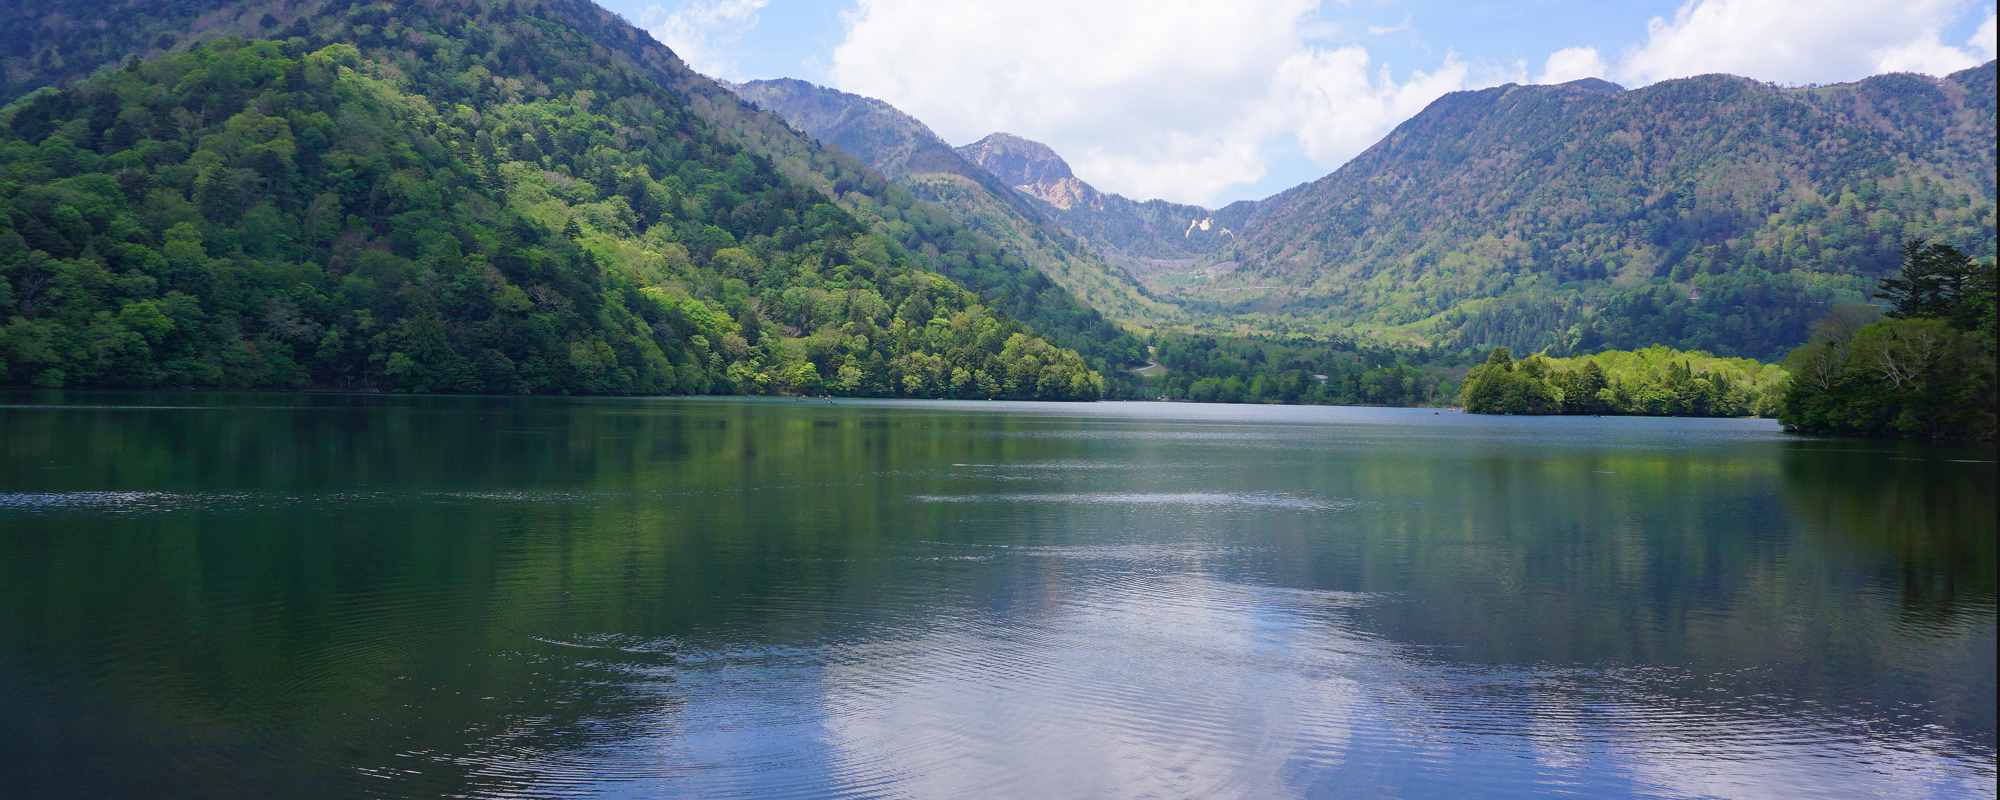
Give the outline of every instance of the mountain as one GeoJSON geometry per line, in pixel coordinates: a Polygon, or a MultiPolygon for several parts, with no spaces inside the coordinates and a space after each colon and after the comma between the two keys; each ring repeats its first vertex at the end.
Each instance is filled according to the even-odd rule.
{"type": "Polygon", "coordinates": [[[956,150],[965,159],[1026,195],[1061,210],[1102,205],[1104,197],[1092,187],[1076,178],[1067,163],[1046,145],[1002,132],[991,135],[956,150]]]}
{"type": "Polygon", "coordinates": [[[991,260],[1001,245],[943,219],[919,229],[937,210],[897,198],[880,176],[834,156],[690,70],[641,31],[580,0],[147,4],[113,0],[41,4],[26,20],[15,4],[6,60],[9,102],[0,115],[0,375],[10,385],[302,387],[447,391],[620,393],[817,391],[916,396],[1091,398],[1105,385],[1076,352],[1057,348],[987,304],[1019,306],[1062,333],[1097,347],[1125,335],[1035,272],[991,260]],[[927,268],[957,270],[978,294],[927,268]]]}
{"type": "Polygon", "coordinates": [[[1217,313],[1352,326],[1419,341],[1569,352],[1664,343],[1769,359],[1804,340],[1809,324],[1834,303],[1863,301],[1878,279],[1896,268],[1903,240],[1922,237],[1953,243],[1986,258],[1995,253],[1994,63],[1941,78],[1896,73],[1840,85],[1784,88],[1733,76],[1710,75],[1626,90],[1598,80],[1551,86],[1509,86],[1447,94],[1332,175],[1256,203],[1231,246],[1207,261],[1182,297],[1217,313]]]}
{"type": "MultiPolygon", "coordinates": [[[[779,115],[791,126],[858,159],[889,179],[902,179],[913,175],[951,174],[988,187],[1005,188],[993,175],[969,162],[921,122],[882,101],[793,79],[775,79],[723,84],[747,101],[779,115]]],[[[1027,211],[1030,207],[1027,198],[1012,197],[1013,192],[1001,192],[1003,201],[1027,211]]]]}
{"type": "MultiPolygon", "coordinates": [[[[786,81],[728,88],[694,72],[644,33],[584,0],[437,0],[420,4],[334,0],[203,1],[90,0],[5,4],[0,13],[0,98],[39,103],[38,86],[82,87],[82,77],[226,36],[285,40],[289,59],[344,41],[357,41],[368,74],[434,106],[448,122],[463,104],[483,117],[459,130],[476,141],[487,104],[554,101],[553,91],[600,66],[614,75],[579,103],[617,121],[634,92],[700,121],[698,159],[739,153],[781,185],[820,196],[865,232],[887,241],[909,269],[939,273],[974,293],[979,304],[1021,323],[1113,377],[1146,358],[1130,328],[1292,334],[1468,351],[1495,345],[1559,354],[1660,344],[1771,359],[1803,340],[1810,323],[1838,304],[1863,301],[1909,237],[1937,238],[1984,258],[1994,255],[1994,64],[1942,78],[1890,74],[1844,85],[1786,88],[1728,76],[1702,76],[1629,90],[1595,79],[1554,86],[1505,86],[1444,96],[1338,171],[1270,198],[1214,210],[1098,192],[1047,147],[1002,133],[955,149],[910,117],[880,102],[786,81]],[[547,61],[526,72],[520,48],[561,32],[576,63],[547,61]]],[[[106,156],[92,131],[115,129],[125,108],[104,105],[79,123],[79,109],[37,106],[51,127],[82,126],[67,142],[106,156]]],[[[752,209],[702,207],[696,216],[734,235],[752,209]]],[[[573,172],[598,157],[567,152],[546,156],[573,172]]],[[[683,182],[677,196],[708,201],[717,187],[683,182]]],[[[112,161],[109,176],[170,166],[112,161]]],[[[795,252],[810,240],[793,236],[773,251],[795,252]]],[[[8,194],[41,187],[34,177],[18,179],[8,194]]]]}
{"type": "Polygon", "coordinates": [[[1247,330],[1325,335],[1355,332],[1379,340],[1474,351],[1496,345],[1558,354],[1663,344],[1772,359],[1804,340],[1810,324],[1836,304],[1865,302],[1877,279],[1895,269],[1902,242],[1914,236],[1952,242],[1981,257],[1995,254],[1994,63],[1941,78],[1895,73],[1848,84],[1788,89],[1724,74],[1670,81],[1632,91],[1595,78],[1550,86],[1505,86],[1446,95],[1335,173],[1261,201],[1236,203],[1214,212],[1157,201],[1138,203],[1090,188],[1047,146],[999,133],[960,152],[1051,211],[1053,218],[1139,277],[1155,297],[1178,304],[1196,321],[1225,319],[1247,330]],[[1194,220],[1209,221],[1213,237],[1200,241],[1194,220]]]}
{"type": "MultiPolygon", "coordinates": [[[[1984,257],[1993,254],[1993,64],[1941,79],[1891,74],[1852,84],[1789,89],[1728,76],[1705,76],[1631,90],[1594,78],[1552,86],[1506,86],[1445,96],[1339,171],[1273,197],[1214,210],[1159,201],[1138,202],[1094,189],[1044,144],[1000,132],[958,149],[960,156],[1032,202],[1036,210],[1142,283],[1150,299],[1172,303],[1179,328],[1323,335],[1356,332],[1378,340],[1470,351],[1502,344],[1523,351],[1580,352],[1661,344],[1773,359],[1804,339],[1810,324],[1837,303],[1865,302],[1876,279],[1894,269],[1902,240],[1918,236],[1953,241],[1984,257]]],[[[923,124],[881,102],[849,95],[840,115],[809,103],[762,100],[802,128],[893,173],[908,152],[963,175],[923,124]],[[855,142],[863,129],[900,131],[869,145],[855,142]],[[922,139],[922,149],[878,144],[898,137],[922,139]]]]}
{"type": "MultiPolygon", "coordinates": [[[[958,149],[965,158],[1046,207],[1051,217],[1135,274],[1143,274],[1209,255],[1234,238],[1234,232],[1215,213],[1201,207],[1156,200],[1141,202],[1102,192],[1074,176],[1069,165],[1045,144],[1004,133],[996,133],[958,149]]],[[[1238,219],[1248,211],[1248,204],[1229,210],[1238,219]]]]}
{"type": "Polygon", "coordinates": [[[882,101],[790,79],[753,81],[730,86],[744,99],[783,118],[789,125],[836,149],[856,157],[920,199],[939,206],[969,228],[991,236],[1006,245],[1006,257],[1022,260],[1028,268],[1046,275],[1092,307],[1122,322],[1142,329],[1186,324],[1186,314],[1149,296],[1130,275],[1057,225],[1050,215],[1053,209],[1018,191],[950,146],[921,122],[882,101]]]}

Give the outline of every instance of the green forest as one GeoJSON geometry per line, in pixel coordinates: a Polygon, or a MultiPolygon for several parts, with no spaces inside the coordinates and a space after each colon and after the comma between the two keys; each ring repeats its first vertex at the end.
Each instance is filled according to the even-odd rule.
{"type": "Polygon", "coordinates": [[[1223,337],[1178,333],[1156,334],[1154,349],[1159,371],[1136,390],[1138,397],[1199,402],[1411,406],[1442,405],[1454,395],[1457,372],[1432,354],[1413,350],[1363,345],[1342,337],[1310,338],[1223,337]]]}
{"type": "Polygon", "coordinates": [[[1840,308],[1817,324],[1810,341],[1793,351],[1784,362],[1793,377],[1778,418],[1788,429],[1803,432],[1957,440],[1993,440],[1996,426],[1996,284],[1994,261],[1977,261],[1949,245],[1912,241],[1904,247],[1902,272],[1884,281],[1877,297],[1889,303],[1887,318],[1878,319],[1874,308],[1840,308]]]}
{"type": "Polygon", "coordinates": [[[1469,413],[1529,415],[1624,415],[1722,417],[1773,416],[1787,379],[1784,369],[1743,358],[1718,357],[1707,353],[1656,346],[1634,351],[1606,351],[1590,356],[1555,358],[1538,355],[1516,360],[1506,348],[1493,349],[1484,363],[1472,368],[1464,377],[1459,402],[1469,413]]]}
{"type": "Polygon", "coordinates": [[[1078,355],[1035,336],[812,191],[780,176],[768,162],[723,141],[656,83],[582,58],[575,33],[545,21],[493,12],[497,23],[462,17],[455,38],[431,38],[424,59],[387,65],[365,59],[354,46],[226,40],[108,71],[66,90],[38,89],[0,112],[0,371],[11,385],[100,387],[208,386],[532,393],[820,393],[932,397],[1098,398],[1106,384],[1078,355]]]}

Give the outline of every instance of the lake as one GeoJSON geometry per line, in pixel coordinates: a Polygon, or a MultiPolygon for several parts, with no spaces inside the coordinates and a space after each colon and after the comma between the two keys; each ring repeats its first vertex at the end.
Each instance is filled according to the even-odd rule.
{"type": "Polygon", "coordinates": [[[672,399],[393,398],[368,396],[14,394],[0,403],[0,782],[13,797],[91,796],[1282,797],[1286,796],[1993,797],[1995,793],[1995,469],[1990,451],[1788,437],[1770,421],[1479,417],[1427,410],[1183,405],[672,399]]]}

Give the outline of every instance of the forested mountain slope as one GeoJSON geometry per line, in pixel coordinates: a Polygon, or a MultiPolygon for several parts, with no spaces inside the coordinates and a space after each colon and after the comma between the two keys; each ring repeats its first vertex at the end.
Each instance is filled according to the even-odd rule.
{"type": "MultiPolygon", "coordinates": [[[[766,134],[723,129],[734,117],[703,107],[717,100],[660,78],[679,62],[647,37],[586,2],[329,2],[151,4],[153,32],[189,25],[176,43],[88,26],[26,48],[9,44],[9,91],[67,78],[68,88],[32,91],[0,112],[0,372],[12,384],[286,386],[516,392],[826,391],[927,396],[1097,397],[1104,382],[1074,353],[1054,348],[924,266],[958,255],[977,272],[978,243],[912,250],[896,240],[893,220],[857,218],[744,142],[766,134]],[[80,61],[108,54],[124,41],[151,41],[174,52],[74,81],[80,61]],[[186,45],[185,40],[241,32],[284,39],[186,45]]],[[[1031,275],[980,287],[994,297],[1033,308],[1049,299],[1031,275]]],[[[62,3],[80,19],[115,19],[140,3],[62,3]]],[[[1071,303],[1072,336],[1110,327],[1071,303]]]]}
{"type": "Polygon", "coordinates": [[[1446,95],[1339,171],[1259,203],[1199,286],[1187,294],[1220,313],[1247,313],[1304,323],[1352,324],[1448,344],[1571,352],[1662,343],[1772,359],[1805,338],[1808,327],[1831,303],[1862,300],[1879,277],[1894,270],[1903,241],[1917,236],[1952,243],[1985,258],[1994,255],[1995,149],[1994,64],[1939,79],[1898,73],[1831,87],[1785,88],[1721,74],[1671,81],[1628,92],[1598,80],[1551,86],[1510,86],[1446,95]]]}
{"type": "Polygon", "coordinates": [[[784,176],[818,189],[873,229],[904,245],[928,267],[966,285],[997,310],[1020,320],[1061,346],[1077,350],[1101,370],[1140,364],[1145,360],[1143,344],[1032,265],[1019,250],[998,235],[966,225],[958,215],[889,180],[853,156],[802,134],[775,114],[756,108],[716,81],[695,72],[644,33],[587,0],[539,0],[553,14],[588,32],[601,57],[635,65],[660,83],[684,95],[690,107],[727,140],[770,160],[784,176]]]}
{"type": "Polygon", "coordinates": [[[741,97],[782,117],[787,123],[823,143],[855,157],[920,198],[945,209],[971,229],[993,237],[1035,271],[1048,275],[1097,310],[1141,329],[1187,323],[1179,308],[1150,298],[1125,270],[1109,264],[1098,251],[1080,242],[1051,219],[1053,209],[1010,187],[943,141],[924,124],[881,101],[790,79],[753,81],[731,86],[741,97]]]}
{"type": "Polygon", "coordinates": [[[1878,278],[1894,269],[1903,241],[1917,237],[1953,243],[1982,258],[1994,255],[1994,64],[1939,79],[1898,73],[1832,86],[1784,88],[1723,74],[1671,81],[1631,91],[1597,79],[1550,86],[1505,86],[1444,96],[1359,157],[1326,177],[1263,200],[1208,211],[1156,201],[1140,203],[1095,191],[1044,145],[1001,134],[960,149],[974,161],[1053,210],[1052,217],[1140,277],[1158,299],[1176,302],[1195,320],[1225,318],[1246,329],[1301,334],[1358,333],[1372,338],[1477,352],[1494,345],[1567,354],[1660,344],[1772,359],[1803,340],[1811,323],[1836,303],[1863,302],[1878,278]],[[1210,219],[1217,238],[1203,241],[1187,220],[1210,219]]]}

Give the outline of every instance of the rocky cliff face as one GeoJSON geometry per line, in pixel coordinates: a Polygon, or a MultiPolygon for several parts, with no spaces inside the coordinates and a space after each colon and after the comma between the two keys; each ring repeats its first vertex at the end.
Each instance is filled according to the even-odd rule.
{"type": "Polygon", "coordinates": [[[974,143],[957,148],[961,155],[1017,190],[1064,210],[1080,207],[1102,208],[1103,196],[1092,187],[1075,177],[1069,165],[1047,145],[1002,132],[992,134],[974,143]]]}

